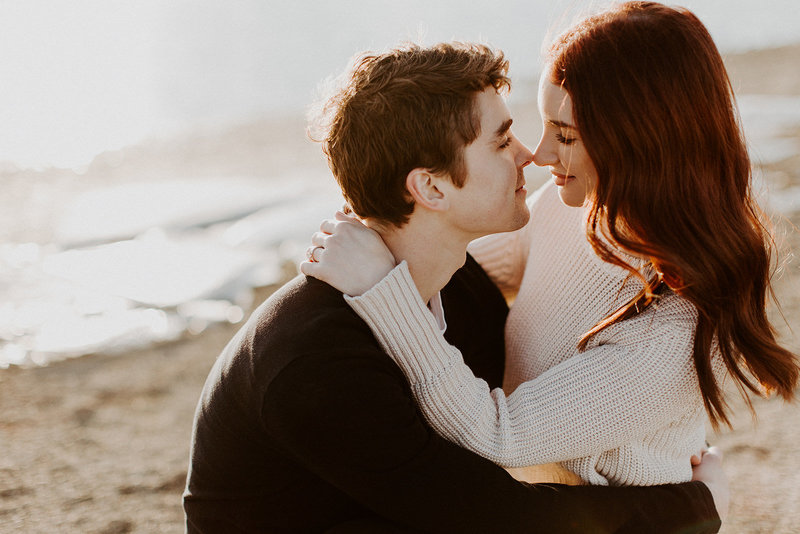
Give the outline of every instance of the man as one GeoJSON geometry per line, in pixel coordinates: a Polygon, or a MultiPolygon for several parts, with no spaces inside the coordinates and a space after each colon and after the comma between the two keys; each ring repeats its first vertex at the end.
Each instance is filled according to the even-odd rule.
{"type": "MultiPolygon", "coordinates": [[[[717,532],[719,521],[709,489],[700,482],[648,488],[576,487],[520,484],[499,467],[439,437],[421,418],[404,376],[336,290],[319,280],[299,275],[266,301],[225,349],[209,375],[195,417],[190,470],[184,500],[188,532],[621,532],[717,532]]],[[[342,89],[327,102],[324,148],[333,172],[354,212],[380,228],[394,256],[404,259],[449,341],[461,349],[468,364],[494,387],[500,384],[504,364],[487,356],[502,353],[503,327],[507,308],[501,295],[475,261],[465,255],[466,243],[487,233],[515,230],[527,222],[523,168],[531,162],[531,152],[510,134],[511,118],[499,92],[509,87],[504,57],[481,45],[444,44],[429,48],[411,46],[359,59],[342,89]]]]}

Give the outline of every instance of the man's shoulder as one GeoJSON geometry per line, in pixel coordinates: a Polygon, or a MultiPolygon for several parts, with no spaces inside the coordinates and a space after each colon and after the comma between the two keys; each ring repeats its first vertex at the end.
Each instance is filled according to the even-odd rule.
{"type": "Polygon", "coordinates": [[[466,313],[471,317],[475,315],[477,309],[485,310],[491,314],[497,314],[497,319],[504,322],[508,311],[505,299],[500,291],[484,270],[471,255],[467,254],[466,262],[451,278],[447,285],[443,288],[441,292],[446,314],[448,318],[466,313]]]}
{"type": "Polygon", "coordinates": [[[350,322],[355,326],[363,323],[345,302],[341,292],[324,282],[301,274],[292,279],[277,290],[254,311],[247,325],[256,335],[279,335],[283,333],[301,333],[313,334],[333,329],[332,319],[335,323],[350,322]]]}
{"type": "Polygon", "coordinates": [[[226,365],[244,367],[256,382],[266,385],[289,364],[302,359],[313,359],[319,362],[336,359],[337,355],[358,353],[368,355],[380,351],[380,347],[366,324],[347,305],[341,293],[329,285],[314,278],[298,275],[275,292],[254,311],[248,321],[223,353],[222,358],[228,361],[226,365]]]}
{"type": "Polygon", "coordinates": [[[468,254],[466,264],[455,273],[441,293],[447,324],[445,335],[446,340],[460,349],[465,361],[476,375],[487,381],[491,387],[499,387],[502,383],[504,355],[504,327],[509,308],[501,292],[475,260],[468,254]]]}

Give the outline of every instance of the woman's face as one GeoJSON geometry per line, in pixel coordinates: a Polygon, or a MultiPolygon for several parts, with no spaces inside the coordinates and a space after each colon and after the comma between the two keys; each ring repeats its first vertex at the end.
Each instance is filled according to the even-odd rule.
{"type": "Polygon", "coordinates": [[[572,101],[566,90],[550,82],[547,75],[543,73],[539,86],[538,103],[543,122],[543,130],[542,137],[534,153],[533,160],[537,166],[549,166],[563,203],[569,206],[581,207],[594,190],[597,182],[597,173],[594,165],[588,154],[573,120],[572,101]]]}

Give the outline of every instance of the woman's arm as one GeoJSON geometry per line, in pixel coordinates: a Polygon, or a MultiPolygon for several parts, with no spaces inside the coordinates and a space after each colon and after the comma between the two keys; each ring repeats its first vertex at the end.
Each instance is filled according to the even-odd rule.
{"type": "Polygon", "coordinates": [[[405,372],[421,409],[433,427],[449,439],[503,466],[525,466],[582,457],[617,448],[675,420],[698,406],[699,398],[691,356],[693,325],[680,317],[691,312],[675,295],[617,328],[617,341],[599,345],[577,354],[533,380],[523,383],[508,397],[501,389],[492,390],[465,365],[458,350],[446,342],[420,297],[404,262],[372,289],[360,297],[347,297],[348,303],[369,325],[384,348],[405,372]]]}

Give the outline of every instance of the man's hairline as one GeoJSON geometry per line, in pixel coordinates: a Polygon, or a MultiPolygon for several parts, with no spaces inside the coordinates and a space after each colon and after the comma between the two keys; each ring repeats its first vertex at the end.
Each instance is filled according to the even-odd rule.
{"type": "MultiPolygon", "coordinates": [[[[474,91],[471,95],[471,99],[469,112],[472,116],[474,129],[476,134],[474,139],[466,143],[460,145],[457,149],[457,158],[462,158],[465,149],[474,143],[480,138],[482,131],[481,125],[482,117],[479,113],[477,102],[477,96],[492,87],[497,95],[501,97],[501,89],[504,88],[510,92],[510,83],[506,82],[497,87],[493,83],[488,83],[479,90],[474,91]]],[[[498,138],[510,130],[511,124],[514,118],[509,118],[502,123],[493,133],[492,139],[498,138]]],[[[466,182],[460,185],[459,188],[464,186],[466,182]]]]}
{"type": "MultiPolygon", "coordinates": [[[[488,83],[481,88],[474,91],[470,94],[470,102],[468,111],[466,112],[470,114],[476,134],[474,139],[466,143],[461,143],[457,146],[454,161],[457,167],[463,167],[462,171],[464,174],[463,181],[459,186],[451,172],[447,172],[449,181],[457,188],[460,189],[466,185],[467,174],[466,163],[463,158],[466,148],[476,142],[480,137],[482,132],[481,123],[482,116],[474,116],[479,113],[477,103],[477,96],[489,88],[493,88],[496,94],[501,95],[501,90],[504,89],[509,93],[511,85],[509,81],[506,81],[497,86],[492,83],[488,83]]],[[[383,226],[389,226],[397,228],[401,228],[408,222],[396,223],[380,217],[370,217],[369,219],[374,221],[383,226]]],[[[510,129],[510,123],[514,120],[510,118],[502,124],[494,134],[499,133],[508,122],[508,126],[505,131],[510,129]]],[[[441,176],[442,173],[434,173],[429,169],[422,167],[413,167],[411,172],[416,169],[423,169],[432,174],[441,176]]],[[[413,210],[409,215],[413,215],[413,210]]],[[[455,135],[454,131],[451,135],[455,135]]]]}

